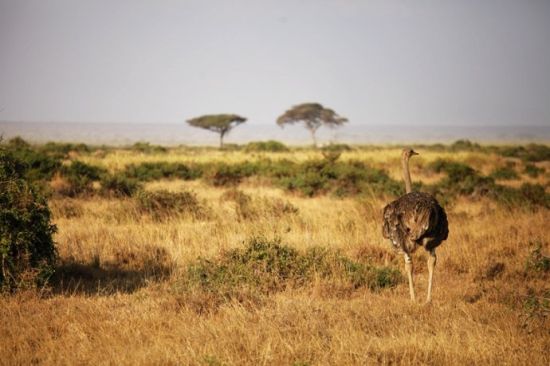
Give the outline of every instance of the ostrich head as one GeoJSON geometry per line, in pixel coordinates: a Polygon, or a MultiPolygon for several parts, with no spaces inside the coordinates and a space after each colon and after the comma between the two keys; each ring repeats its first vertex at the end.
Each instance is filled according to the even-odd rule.
{"type": "Polygon", "coordinates": [[[420,155],[411,148],[404,148],[402,152],[402,157],[404,160],[408,160],[411,157],[415,155],[420,155]]]}

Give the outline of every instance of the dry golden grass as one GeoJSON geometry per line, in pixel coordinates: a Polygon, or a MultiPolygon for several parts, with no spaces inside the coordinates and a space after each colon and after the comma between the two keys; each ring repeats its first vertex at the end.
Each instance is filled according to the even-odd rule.
{"type": "MultiPolygon", "coordinates": [[[[99,364],[266,365],[425,364],[550,365],[550,322],[547,305],[550,288],[548,272],[526,269],[526,263],[537,242],[546,254],[550,249],[549,210],[533,211],[503,209],[491,201],[462,199],[448,208],[450,237],[438,250],[433,303],[427,306],[409,302],[407,283],[374,293],[366,288],[342,292],[318,281],[306,286],[264,296],[261,302],[228,301],[199,313],[197,306],[203,299],[174,289],[188,265],[199,257],[215,257],[223,250],[242,247],[244,242],[257,235],[281,238],[282,242],[300,250],[315,246],[334,248],[355,259],[402,266],[401,260],[381,237],[381,210],[386,202],[377,197],[339,199],[330,197],[301,198],[249,179],[237,188],[252,198],[249,215],[244,216],[225,189],[209,186],[199,181],[159,181],[147,183],[146,190],[193,191],[209,213],[202,219],[183,214],[160,222],[139,213],[131,199],[77,198],[53,198],[50,203],[59,231],[56,236],[64,278],[47,291],[26,292],[0,298],[0,365],[46,364],[99,364]],[[281,202],[292,205],[298,211],[284,213],[268,208],[281,202]]],[[[128,164],[149,161],[242,161],[256,158],[242,152],[203,154],[181,150],[165,154],[145,155],[122,151],[79,159],[115,170],[128,164]]],[[[438,180],[421,169],[427,163],[442,156],[471,164],[485,172],[501,163],[494,157],[477,153],[441,154],[429,152],[413,164],[413,178],[429,182],[438,180]]],[[[361,159],[388,170],[399,179],[398,149],[344,152],[343,159],[361,159]]],[[[426,256],[421,249],[415,254],[416,288],[420,298],[426,293],[426,256]]],[[[264,154],[274,159],[285,158],[302,160],[319,155],[315,151],[264,154]]]]}

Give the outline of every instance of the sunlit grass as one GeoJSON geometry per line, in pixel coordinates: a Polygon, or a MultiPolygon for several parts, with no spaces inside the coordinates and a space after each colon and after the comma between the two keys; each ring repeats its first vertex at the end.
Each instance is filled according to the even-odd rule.
{"type": "MultiPolygon", "coordinates": [[[[207,291],[197,291],[180,287],[190,265],[200,258],[214,261],[231,249],[243,249],[254,236],[278,241],[302,253],[313,247],[326,248],[361,263],[402,269],[403,259],[394,253],[381,234],[381,210],[390,199],[367,194],[343,199],[326,194],[310,198],[288,192],[257,177],[247,178],[235,187],[216,187],[203,180],[160,180],[144,183],[146,191],[192,192],[205,215],[169,214],[160,218],[140,209],[135,199],[96,196],[72,198],[54,196],[49,200],[58,230],[55,239],[58,245],[64,283],[53,279],[51,292],[19,294],[0,298],[0,364],[187,364],[192,365],[291,364],[429,364],[546,365],[550,363],[549,309],[545,303],[550,295],[549,275],[544,266],[527,266],[537,245],[545,256],[550,251],[549,210],[506,209],[487,197],[460,197],[446,208],[449,217],[450,237],[438,250],[433,304],[426,306],[409,302],[406,282],[380,291],[336,285],[320,275],[301,287],[279,287],[280,292],[252,297],[244,288],[236,292],[234,298],[214,303],[207,291]]],[[[220,161],[234,163],[266,158],[299,161],[322,158],[320,151],[304,150],[276,153],[255,153],[180,148],[150,155],[117,149],[104,155],[83,154],[73,158],[117,172],[130,164],[160,161],[191,163],[220,161]]],[[[480,152],[440,152],[419,150],[421,155],[411,162],[413,181],[437,182],[443,175],[428,172],[427,165],[439,158],[463,162],[486,174],[504,163],[500,157],[480,152]]],[[[401,180],[399,148],[344,151],[339,159],[364,161],[377,168],[386,169],[394,179],[401,180]]],[[[420,298],[426,293],[426,253],[420,248],[415,255],[416,290],[420,298]]],[[[533,179],[521,173],[517,182],[535,181],[548,186],[547,173],[533,179]]]]}

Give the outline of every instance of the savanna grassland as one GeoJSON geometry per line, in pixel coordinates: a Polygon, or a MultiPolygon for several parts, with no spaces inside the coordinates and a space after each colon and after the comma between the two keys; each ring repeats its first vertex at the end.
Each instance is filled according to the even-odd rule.
{"type": "MultiPolygon", "coordinates": [[[[141,143],[128,148],[93,147],[70,144],[30,145],[18,138],[2,145],[28,163],[27,176],[46,194],[56,230],[57,269],[44,286],[25,286],[0,296],[0,365],[49,364],[276,365],[423,364],[550,365],[550,149],[545,145],[507,146],[480,146],[463,140],[451,145],[414,146],[421,155],[411,160],[411,175],[416,188],[436,195],[448,213],[450,235],[438,250],[433,301],[427,305],[410,302],[401,258],[381,236],[382,207],[405,191],[401,180],[400,146],[334,146],[323,149],[289,148],[276,143],[261,143],[217,149],[182,147],[167,148],[141,143]]],[[[424,299],[427,282],[426,254],[421,247],[414,255],[417,297],[424,299]]]]}

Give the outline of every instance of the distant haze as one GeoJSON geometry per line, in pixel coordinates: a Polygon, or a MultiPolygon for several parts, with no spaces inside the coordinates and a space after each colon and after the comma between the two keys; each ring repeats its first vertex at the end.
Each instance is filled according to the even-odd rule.
{"type": "Polygon", "coordinates": [[[0,121],[69,122],[183,123],[188,118],[211,113],[237,113],[249,118],[248,124],[274,124],[277,117],[292,105],[312,101],[323,103],[349,119],[350,125],[447,126],[550,126],[550,1],[508,0],[399,1],[337,0],[185,0],[179,1],[117,0],[0,0],[0,121]]]}

